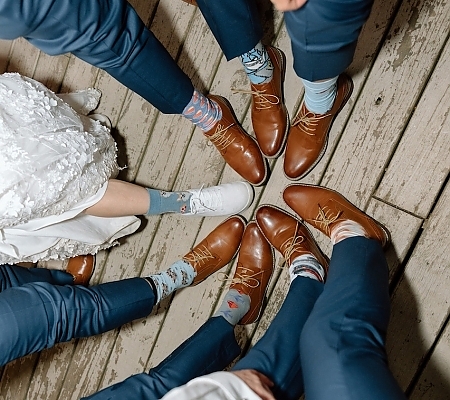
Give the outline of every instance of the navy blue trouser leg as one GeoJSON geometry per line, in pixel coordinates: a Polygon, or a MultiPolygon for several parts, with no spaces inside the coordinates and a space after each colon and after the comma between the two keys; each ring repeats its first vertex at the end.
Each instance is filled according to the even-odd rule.
{"type": "Polygon", "coordinates": [[[140,95],[164,113],[180,114],[191,99],[194,89],[191,81],[177,65],[165,48],[147,28],[130,4],[125,0],[24,0],[17,1],[0,2],[0,39],[14,39],[21,36],[40,49],[50,55],[56,55],[70,52],[90,64],[103,69],[124,85],[140,95]]]}
{"type": "Polygon", "coordinates": [[[57,285],[68,285],[73,284],[73,276],[61,270],[53,270],[42,268],[26,268],[14,265],[0,265],[0,293],[6,289],[13,287],[21,286],[27,283],[40,282],[46,282],[57,285]]]}
{"type": "Polygon", "coordinates": [[[124,381],[109,387],[87,398],[89,399],[102,400],[110,400],[114,399],[121,400],[127,398],[135,400],[154,400],[159,399],[172,389],[182,385],[199,376],[223,370],[227,366],[239,355],[240,350],[234,335],[234,327],[221,317],[215,317],[209,319],[198,331],[181,345],[168,357],[156,367],[151,369],[148,374],[143,373],[132,376],[124,381]]]}
{"type": "Polygon", "coordinates": [[[309,318],[306,323],[301,336],[300,347],[306,398],[310,400],[354,400],[406,399],[388,367],[385,349],[385,338],[390,312],[390,300],[388,290],[388,269],[381,245],[376,241],[360,237],[346,239],[334,246],[327,280],[323,293],[318,299],[309,318]]]}
{"type": "Polygon", "coordinates": [[[308,0],[305,5],[298,10],[287,12],[284,15],[287,30],[291,40],[294,62],[294,69],[299,77],[310,81],[314,81],[331,78],[339,75],[349,66],[352,61],[358,38],[363,25],[369,17],[373,0],[308,0]]]}
{"type": "Polygon", "coordinates": [[[274,383],[272,390],[277,399],[290,400],[297,400],[303,393],[303,387],[302,370],[300,362],[301,356],[299,341],[302,329],[316,301],[323,289],[324,284],[309,278],[297,277],[292,283],[284,303],[262,338],[249,350],[248,354],[236,363],[232,370],[254,369],[269,377],[274,383]]]}
{"type": "Polygon", "coordinates": [[[135,319],[144,317],[150,313],[155,301],[153,291],[147,282],[139,277],[125,280],[103,284],[93,287],[86,288],[81,286],[60,286],[45,282],[26,283],[20,286],[14,286],[4,289],[0,294],[0,366],[18,358],[75,338],[90,336],[105,332],[135,319]]]}
{"type": "Polygon", "coordinates": [[[209,27],[214,35],[226,57],[228,61],[251,50],[261,39],[263,32],[255,1],[253,0],[232,0],[225,1],[209,0],[197,0],[197,3],[209,27]]]}
{"type": "MultiPolygon", "coordinates": [[[[191,99],[194,89],[191,81],[178,66],[167,51],[146,26],[129,3],[125,0],[25,0],[18,2],[0,3],[0,39],[13,39],[23,36],[31,43],[48,54],[55,55],[70,52],[90,64],[103,69],[120,82],[147,100],[163,113],[180,114],[191,99]]],[[[224,52],[229,60],[251,49],[261,39],[262,31],[254,1],[248,0],[231,1],[209,3],[201,0],[199,6],[224,52]]]]}

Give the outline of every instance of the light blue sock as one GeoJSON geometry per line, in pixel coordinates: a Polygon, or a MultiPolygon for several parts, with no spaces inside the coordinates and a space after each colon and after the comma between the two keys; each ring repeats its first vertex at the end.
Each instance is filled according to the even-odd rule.
{"type": "Polygon", "coordinates": [[[306,108],[311,112],[317,114],[324,114],[332,108],[336,96],[337,90],[337,81],[338,77],[336,77],[323,81],[317,82],[313,82],[302,79],[303,84],[305,89],[305,94],[304,99],[306,108]]]}
{"type": "Polygon", "coordinates": [[[191,285],[196,275],[196,272],[190,264],[182,260],[179,260],[166,270],[159,273],[150,275],[149,277],[153,282],[157,292],[157,299],[155,304],[165,298],[178,289],[191,285]]]}
{"type": "Polygon", "coordinates": [[[212,129],[216,122],[222,118],[222,111],[219,105],[215,101],[211,100],[195,89],[193,95],[188,104],[183,111],[182,115],[203,131],[206,132],[212,129]]]}
{"type": "Polygon", "coordinates": [[[260,42],[252,49],[248,52],[243,54],[239,58],[244,67],[246,73],[250,80],[252,84],[260,84],[269,82],[272,78],[273,74],[273,65],[270,59],[270,57],[264,45],[260,42]]]}
{"type": "Polygon", "coordinates": [[[325,277],[326,273],[324,268],[320,264],[316,258],[311,254],[304,254],[294,259],[289,269],[290,279],[291,282],[299,276],[307,277],[318,281],[323,283],[325,281],[325,277]]]}
{"type": "Polygon", "coordinates": [[[230,289],[227,293],[219,309],[212,317],[222,317],[233,326],[237,324],[244,316],[248,312],[250,308],[250,298],[248,295],[239,293],[236,289],[230,289]]]}
{"type": "Polygon", "coordinates": [[[191,211],[190,200],[192,193],[186,191],[172,192],[165,191],[147,188],[150,198],[150,205],[146,215],[158,215],[166,213],[178,213],[182,214],[187,213],[191,211]]]}

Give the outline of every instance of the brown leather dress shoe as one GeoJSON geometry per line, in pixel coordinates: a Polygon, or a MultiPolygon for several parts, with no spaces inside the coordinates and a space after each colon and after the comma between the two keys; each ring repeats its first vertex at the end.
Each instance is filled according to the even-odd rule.
{"type": "Polygon", "coordinates": [[[337,80],[337,94],[332,109],[325,114],[315,114],[308,111],[304,103],[302,105],[291,126],[287,141],[284,163],[284,172],[287,178],[291,180],[297,180],[302,178],[308,174],[317,164],[325,153],[328,140],[328,135],[332,125],[337,115],[347,102],[353,90],[353,83],[350,77],[342,73],[337,80]]]}
{"type": "Polygon", "coordinates": [[[239,323],[241,325],[253,323],[260,317],[264,300],[268,285],[274,269],[274,262],[272,249],[270,245],[264,237],[253,220],[247,226],[243,235],[241,247],[238,258],[236,270],[234,276],[231,281],[230,289],[234,289],[241,293],[249,296],[251,300],[249,311],[244,316],[239,323]]]}
{"type": "Polygon", "coordinates": [[[182,258],[185,261],[192,265],[197,273],[192,285],[200,283],[210,275],[226,265],[230,262],[237,252],[239,248],[245,227],[245,222],[243,218],[236,215],[227,219],[218,226],[204,239],[182,258]]]}
{"type": "Polygon", "coordinates": [[[95,269],[95,261],[96,259],[94,255],[88,254],[90,255],[81,255],[70,258],[67,263],[66,272],[72,275],[74,280],[74,285],[79,285],[88,286],[90,279],[92,276],[95,269]]]}
{"type": "Polygon", "coordinates": [[[278,250],[283,256],[288,266],[292,264],[293,260],[302,255],[311,254],[315,257],[327,273],[330,262],[320,249],[313,237],[305,225],[298,219],[278,208],[270,205],[262,205],[256,212],[256,219],[258,226],[272,246],[278,250]]]}
{"type": "Polygon", "coordinates": [[[181,0],[184,2],[194,6],[197,6],[197,4],[196,0],[181,0]]]}
{"type": "Polygon", "coordinates": [[[339,193],[330,189],[318,186],[300,184],[288,186],[284,191],[283,196],[285,202],[304,220],[329,237],[330,237],[334,228],[343,222],[352,221],[356,222],[362,227],[367,238],[378,240],[384,246],[389,242],[390,238],[389,230],[360,210],[339,193]]]}
{"type": "Polygon", "coordinates": [[[208,98],[218,103],[222,111],[222,118],[214,125],[212,129],[203,133],[216,147],[230,167],[234,169],[239,175],[255,186],[261,185],[266,180],[267,174],[267,165],[255,140],[244,131],[235,117],[232,107],[226,99],[220,96],[213,95],[209,95],[208,98]]]}
{"type": "Polygon", "coordinates": [[[251,84],[252,103],[251,114],[253,128],[260,148],[265,157],[270,158],[276,158],[282,153],[289,128],[289,118],[287,109],[284,103],[283,88],[285,74],[286,64],[285,56],[283,52],[275,47],[267,46],[267,51],[274,67],[272,80],[270,82],[261,84],[251,84]]]}

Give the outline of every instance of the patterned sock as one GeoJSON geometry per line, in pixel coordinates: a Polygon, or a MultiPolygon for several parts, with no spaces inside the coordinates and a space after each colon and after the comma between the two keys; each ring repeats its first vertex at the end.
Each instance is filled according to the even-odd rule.
{"type": "Polygon", "coordinates": [[[189,286],[193,281],[196,275],[196,272],[190,264],[184,261],[179,260],[166,270],[159,273],[150,275],[147,279],[151,280],[155,286],[150,285],[155,288],[157,293],[155,304],[162,300],[178,289],[189,286]]]}
{"type": "Polygon", "coordinates": [[[339,223],[331,229],[330,236],[331,241],[333,245],[334,245],[347,238],[360,236],[367,237],[367,235],[363,227],[359,224],[352,220],[348,220],[339,223]]]}
{"type": "Polygon", "coordinates": [[[290,278],[291,282],[299,276],[307,277],[318,281],[323,283],[325,280],[325,276],[326,274],[324,268],[319,263],[317,259],[311,254],[304,254],[294,259],[289,269],[290,278]]]}
{"type": "Polygon", "coordinates": [[[260,42],[252,49],[248,52],[243,54],[239,58],[244,67],[246,73],[250,80],[252,84],[260,84],[268,82],[272,79],[273,73],[274,68],[267,51],[264,45],[260,42]]]}
{"type": "Polygon", "coordinates": [[[166,213],[178,213],[183,214],[191,211],[190,200],[192,193],[186,191],[172,192],[158,190],[147,188],[150,198],[150,205],[146,215],[158,215],[166,213]]]}
{"type": "Polygon", "coordinates": [[[236,289],[230,289],[227,293],[219,309],[212,317],[222,317],[233,326],[237,324],[244,316],[248,312],[250,308],[250,298],[248,295],[239,293],[236,289]]]}
{"type": "Polygon", "coordinates": [[[220,107],[216,102],[211,100],[196,90],[194,90],[193,96],[188,104],[183,111],[182,115],[189,120],[195,125],[205,132],[209,131],[215,124],[218,121],[222,118],[222,111],[220,107]]]}
{"type": "Polygon", "coordinates": [[[334,101],[336,97],[337,89],[337,81],[338,77],[336,77],[323,81],[317,82],[313,82],[302,79],[303,84],[305,89],[305,94],[304,99],[306,108],[311,112],[317,114],[324,114],[332,108],[334,101]]]}

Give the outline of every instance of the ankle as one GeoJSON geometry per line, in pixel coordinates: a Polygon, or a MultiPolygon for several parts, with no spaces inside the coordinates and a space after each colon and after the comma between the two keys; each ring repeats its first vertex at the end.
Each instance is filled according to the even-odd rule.
{"type": "Polygon", "coordinates": [[[166,213],[178,213],[183,214],[191,212],[190,200],[193,194],[188,191],[171,192],[147,188],[149,195],[150,201],[149,208],[146,215],[160,215],[166,213]]]}
{"type": "Polygon", "coordinates": [[[320,282],[325,282],[326,276],[326,272],[325,268],[321,265],[315,256],[311,253],[307,254],[304,254],[294,259],[291,264],[289,268],[290,280],[291,282],[298,277],[307,277],[316,280],[320,282]]]}
{"type": "Polygon", "coordinates": [[[188,104],[183,111],[182,115],[203,131],[206,132],[212,129],[215,124],[222,118],[222,111],[220,105],[202,94],[196,90],[194,90],[193,96],[188,104]]]}
{"type": "Polygon", "coordinates": [[[240,56],[239,58],[244,68],[246,73],[252,84],[260,84],[267,83],[271,81],[273,76],[273,65],[269,55],[264,45],[259,41],[254,48],[240,56]]]}
{"type": "Polygon", "coordinates": [[[233,326],[237,325],[239,322],[250,309],[250,304],[251,300],[249,296],[238,291],[234,289],[230,289],[227,293],[219,309],[212,317],[222,317],[233,326]]]}
{"type": "Polygon", "coordinates": [[[304,102],[307,110],[315,114],[324,114],[332,108],[337,92],[337,82],[338,76],[333,78],[321,81],[313,82],[302,79],[305,90],[304,102]]]}
{"type": "Polygon", "coordinates": [[[177,290],[191,285],[196,275],[196,271],[191,264],[183,260],[179,260],[166,270],[156,274],[153,274],[146,278],[156,293],[157,302],[159,302],[177,290]]]}
{"type": "Polygon", "coordinates": [[[368,237],[368,236],[364,229],[361,225],[354,221],[350,220],[344,220],[333,226],[330,232],[330,238],[333,245],[337,244],[343,240],[348,238],[361,236],[362,237],[368,237]]]}

